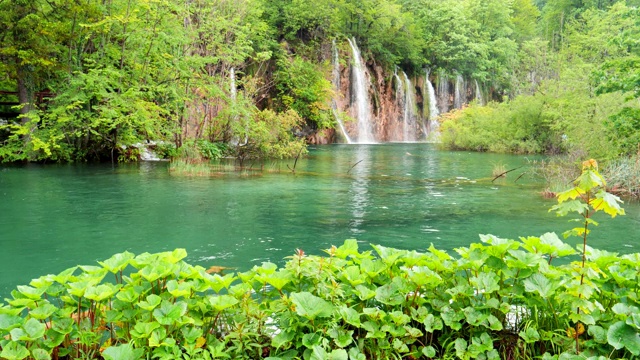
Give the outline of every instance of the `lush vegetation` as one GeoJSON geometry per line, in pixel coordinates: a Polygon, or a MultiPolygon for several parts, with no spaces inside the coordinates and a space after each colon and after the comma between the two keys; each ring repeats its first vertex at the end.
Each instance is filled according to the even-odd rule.
{"type": "Polygon", "coordinates": [[[581,157],[592,156],[607,160],[636,153],[638,149],[638,110],[640,67],[640,48],[637,43],[640,26],[637,4],[618,2],[614,4],[604,2],[575,4],[571,2],[546,2],[539,23],[547,33],[523,43],[519,50],[521,62],[516,65],[512,90],[507,101],[500,104],[492,103],[485,107],[477,104],[450,115],[441,128],[444,147],[499,152],[577,154],[581,157]]]}
{"type": "Polygon", "coordinates": [[[165,140],[180,148],[186,143],[202,140],[228,146],[226,156],[251,157],[279,157],[297,155],[303,135],[335,125],[329,105],[332,94],[328,65],[332,40],[347,53],[346,38],[356,38],[368,63],[391,70],[397,65],[410,74],[424,74],[425,68],[477,81],[485,90],[486,98],[500,100],[505,96],[514,100],[506,104],[462,111],[446,123],[444,141],[448,147],[520,152],[569,151],[583,147],[584,138],[596,138],[586,151],[603,159],[634,150],[637,144],[638,106],[624,100],[638,98],[638,15],[635,0],[616,3],[612,1],[516,0],[413,1],[397,0],[319,0],[311,7],[299,0],[188,1],[166,0],[129,1],[20,0],[0,2],[0,26],[7,30],[0,34],[0,90],[18,93],[0,95],[0,115],[5,116],[11,103],[19,103],[20,120],[0,124],[0,158],[4,161],[58,161],[131,159],[132,145],[147,140],[165,140]]]}
{"type": "Polygon", "coordinates": [[[575,235],[583,241],[576,250],[552,233],[510,240],[482,234],[480,243],[456,249],[456,257],[432,247],[423,253],[373,245],[373,250],[360,251],[358,241],[348,239],[343,245],[327,249],[325,256],[308,255],[298,248],[282,268],[268,262],[244,272],[223,275],[185,262],[186,252],[182,249],[156,254],[119,253],[95,266],[80,266],[33,280],[28,286],[18,286],[0,309],[0,357],[8,359],[60,359],[69,358],[140,359],[147,358],[170,359],[295,359],[420,359],[587,359],[630,358],[640,356],[638,278],[640,271],[640,253],[621,256],[587,246],[588,229],[597,225],[590,216],[598,210],[613,216],[624,214],[618,198],[606,192],[604,179],[599,175],[595,161],[584,162],[582,173],[572,188],[560,194],[554,210],[560,215],[575,214],[581,225],[566,232],[565,237],[575,235]]]}

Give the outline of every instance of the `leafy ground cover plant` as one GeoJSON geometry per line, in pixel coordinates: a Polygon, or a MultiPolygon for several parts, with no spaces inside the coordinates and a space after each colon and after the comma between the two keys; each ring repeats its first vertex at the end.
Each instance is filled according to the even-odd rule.
{"type": "MultiPolygon", "coordinates": [[[[308,255],[298,249],[282,267],[268,262],[242,273],[208,274],[205,268],[185,263],[186,251],[181,249],[155,254],[119,253],[95,266],[78,266],[54,275],[43,276],[15,289],[0,309],[0,359],[297,359],[592,359],[635,358],[640,355],[639,310],[640,254],[620,255],[582,245],[577,252],[552,232],[538,237],[523,237],[515,241],[490,235],[480,235],[480,242],[455,250],[455,257],[432,246],[422,252],[396,249],[377,245],[363,251],[356,240],[346,240],[341,246],[328,248],[324,256],[308,255]],[[576,261],[556,265],[558,257],[576,261]]],[[[582,174],[597,182],[597,169],[590,167],[582,174]]],[[[598,203],[587,202],[595,210],[598,203]]]]}

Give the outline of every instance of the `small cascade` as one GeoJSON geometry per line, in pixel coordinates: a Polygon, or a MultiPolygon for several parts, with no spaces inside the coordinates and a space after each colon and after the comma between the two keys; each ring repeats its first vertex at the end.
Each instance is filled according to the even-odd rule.
{"type": "MultiPolygon", "coordinates": [[[[415,91],[412,84],[410,80],[404,71],[402,73],[403,75],[405,88],[404,95],[405,95],[403,117],[403,141],[417,141],[416,132],[416,123],[415,100],[415,91]]],[[[426,134],[426,128],[425,131],[426,134]]]]}
{"type": "Polygon", "coordinates": [[[237,98],[237,90],[236,83],[235,70],[232,66],[229,72],[230,84],[230,96],[232,101],[235,102],[237,98]]]}
{"type": "Polygon", "coordinates": [[[478,105],[484,105],[481,89],[477,80],[475,80],[475,99],[478,105]]]}
{"type": "Polygon", "coordinates": [[[429,114],[428,118],[429,122],[429,131],[431,132],[436,131],[438,125],[437,118],[439,114],[434,88],[429,78],[429,71],[427,68],[425,79],[425,86],[426,88],[425,93],[428,97],[428,104],[429,114]]]}
{"type": "Polygon", "coordinates": [[[444,69],[440,69],[437,77],[438,99],[439,99],[438,103],[440,106],[440,113],[446,113],[449,109],[449,101],[450,97],[449,90],[449,84],[447,76],[444,69]]]}
{"type": "MultiPolygon", "coordinates": [[[[340,89],[340,72],[339,55],[335,41],[334,39],[332,42],[333,59],[332,60],[333,63],[332,78],[333,87],[336,93],[339,93],[340,89]]],[[[349,144],[353,143],[344,126],[344,124],[339,114],[338,107],[336,100],[332,98],[332,111],[338,125],[340,131],[345,140],[349,144]]]]}
{"type": "Polygon", "coordinates": [[[371,120],[371,110],[368,95],[368,84],[364,65],[361,59],[360,52],[356,44],[355,39],[347,39],[352,50],[352,95],[352,99],[355,103],[356,107],[356,115],[358,131],[357,143],[375,143],[375,139],[373,135],[371,120]]]}
{"type": "Polygon", "coordinates": [[[465,101],[465,89],[464,80],[462,76],[458,74],[456,77],[455,85],[454,100],[454,108],[459,109],[461,108],[465,101]]]}

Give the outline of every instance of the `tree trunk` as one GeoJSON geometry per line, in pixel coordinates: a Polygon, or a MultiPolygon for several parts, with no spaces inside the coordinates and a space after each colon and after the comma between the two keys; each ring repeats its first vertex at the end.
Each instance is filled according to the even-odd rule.
{"type": "Polygon", "coordinates": [[[21,106],[20,110],[21,118],[21,123],[24,125],[29,121],[28,114],[33,108],[33,101],[34,93],[31,85],[34,81],[31,81],[32,74],[22,66],[18,66],[17,77],[18,94],[19,102],[21,106]]]}

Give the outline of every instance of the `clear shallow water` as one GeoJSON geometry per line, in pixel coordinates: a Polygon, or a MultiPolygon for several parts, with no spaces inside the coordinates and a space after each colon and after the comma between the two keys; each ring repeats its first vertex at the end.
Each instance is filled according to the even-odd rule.
{"type": "MultiPolygon", "coordinates": [[[[353,146],[339,145],[312,148],[309,156],[298,162],[295,175],[288,171],[285,164],[266,166],[271,169],[280,168],[281,172],[265,172],[258,176],[231,175],[207,178],[174,176],[168,172],[166,163],[144,163],[133,165],[31,165],[23,167],[0,167],[0,296],[7,296],[11,288],[44,274],[57,272],[78,264],[91,264],[126,250],[136,253],[165,251],[180,247],[187,248],[190,262],[205,266],[218,265],[247,269],[264,261],[281,262],[297,248],[316,254],[349,238],[356,238],[364,244],[375,243],[407,249],[425,250],[432,243],[439,248],[449,250],[477,241],[481,232],[509,238],[563,231],[573,224],[547,211],[556,201],[543,199],[539,194],[542,185],[526,174],[514,184],[515,178],[527,169],[527,159],[521,156],[437,151],[429,144],[385,144],[353,146]],[[508,169],[525,166],[508,174],[507,179],[491,182],[493,167],[500,164],[508,169]]],[[[636,252],[640,243],[640,207],[636,204],[624,204],[628,215],[611,220],[598,216],[601,225],[592,232],[590,243],[595,247],[623,253],[636,252]]],[[[579,243],[579,239],[568,239],[569,244],[579,243]]]]}

